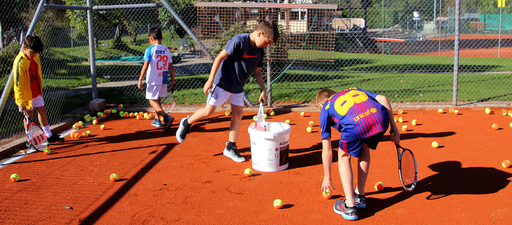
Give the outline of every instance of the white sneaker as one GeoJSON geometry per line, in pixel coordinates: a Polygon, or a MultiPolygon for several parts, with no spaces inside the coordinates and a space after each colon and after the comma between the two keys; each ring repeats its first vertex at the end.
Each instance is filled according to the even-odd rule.
{"type": "MultiPolygon", "coordinates": [[[[238,162],[244,162],[245,160],[245,158],[239,154],[238,150],[237,149],[235,145],[234,148],[230,150],[227,149],[227,146],[226,147],[223,152],[223,155],[227,157],[232,159],[233,161],[238,162]]],[[[227,143],[225,144],[227,145],[227,143]]]]}
{"type": "Polygon", "coordinates": [[[179,126],[179,127],[176,132],[176,138],[179,143],[183,143],[185,140],[188,130],[188,128],[183,125],[183,122],[189,118],[189,116],[186,117],[181,119],[179,126]]]}

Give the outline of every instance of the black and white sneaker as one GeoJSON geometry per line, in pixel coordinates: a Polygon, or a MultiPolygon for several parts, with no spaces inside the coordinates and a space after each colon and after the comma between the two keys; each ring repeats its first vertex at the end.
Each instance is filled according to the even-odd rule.
{"type": "Polygon", "coordinates": [[[170,116],[171,115],[166,115],[164,118],[164,126],[163,130],[166,131],[167,131],[174,120],[174,117],[170,116]]]}
{"type": "Polygon", "coordinates": [[[176,136],[176,138],[179,143],[183,143],[185,140],[189,127],[186,127],[183,122],[189,118],[188,116],[184,118],[183,117],[181,121],[178,129],[175,136],[176,136]]]}
{"type": "MultiPolygon", "coordinates": [[[[231,149],[227,149],[227,146],[226,147],[223,152],[223,155],[227,157],[232,159],[233,161],[238,162],[244,162],[245,160],[245,158],[239,154],[238,150],[237,149],[236,145],[231,149]]],[[[227,145],[227,143],[225,144],[227,145]]]]}
{"type": "Polygon", "coordinates": [[[58,142],[62,142],[66,139],[60,137],[60,136],[56,134],[51,134],[53,135],[48,138],[47,139],[48,142],[51,143],[58,142]]]}
{"type": "Polygon", "coordinates": [[[356,204],[356,208],[358,209],[362,209],[366,208],[366,202],[365,195],[360,195],[354,192],[354,195],[356,204]]]}

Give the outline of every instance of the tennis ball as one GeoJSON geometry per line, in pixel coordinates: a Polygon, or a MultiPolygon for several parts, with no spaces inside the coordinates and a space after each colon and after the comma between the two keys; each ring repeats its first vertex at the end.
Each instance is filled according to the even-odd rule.
{"type": "Polygon", "coordinates": [[[510,168],[511,166],[511,162],[508,160],[503,160],[501,166],[502,164],[502,167],[506,168],[510,168]]]}
{"type": "Polygon", "coordinates": [[[314,121],[309,121],[309,126],[312,127],[315,125],[314,121]]]}
{"type": "Polygon", "coordinates": [[[510,168],[511,166],[511,164],[509,160],[504,160],[502,163],[502,167],[506,168],[510,168]]]}
{"type": "Polygon", "coordinates": [[[397,122],[397,118],[395,116],[394,118],[394,122],[396,123],[397,122]]]}
{"type": "Polygon", "coordinates": [[[485,108],[484,111],[487,115],[491,114],[491,112],[492,112],[490,108],[485,108]]]}
{"type": "Polygon", "coordinates": [[[267,109],[266,112],[267,114],[271,112],[272,110],[271,109],[267,109]]]}
{"type": "Polygon", "coordinates": [[[88,136],[92,133],[90,130],[87,130],[86,133],[88,136]]]}
{"type": "Polygon", "coordinates": [[[434,141],[433,141],[431,145],[433,146],[431,147],[438,148],[439,146],[438,142],[434,141]]]}
{"type": "Polygon", "coordinates": [[[499,128],[500,127],[496,124],[493,124],[492,127],[493,129],[498,130],[499,128]]]}
{"type": "Polygon", "coordinates": [[[82,121],[77,122],[82,126],[84,125],[84,122],[82,121]]]}
{"type": "Polygon", "coordinates": [[[15,173],[10,176],[10,180],[13,182],[17,182],[19,179],[19,175],[15,173]]]}
{"type": "Polygon", "coordinates": [[[412,125],[415,126],[417,125],[417,120],[415,119],[414,118],[411,122],[412,125]]]}
{"type": "Polygon", "coordinates": [[[439,110],[438,108],[438,113],[443,114],[444,112],[442,108],[440,108],[439,110]]]}
{"type": "Polygon", "coordinates": [[[225,114],[225,116],[230,116],[231,115],[231,111],[227,111],[223,114],[225,114]]]}
{"type": "Polygon", "coordinates": [[[459,110],[454,110],[453,114],[458,115],[459,115],[459,110]]]}
{"type": "Polygon", "coordinates": [[[454,109],[452,108],[450,108],[448,112],[450,113],[454,113],[454,109]]]}
{"type": "Polygon", "coordinates": [[[507,116],[508,114],[507,110],[502,110],[502,115],[507,116]]]}
{"type": "Polygon", "coordinates": [[[291,122],[291,121],[287,119],[286,121],[285,119],[285,123],[290,124],[291,122]]]}
{"type": "Polygon", "coordinates": [[[112,113],[117,113],[117,110],[116,109],[112,109],[112,113]]]}
{"type": "Polygon", "coordinates": [[[250,168],[246,168],[244,171],[245,176],[249,177],[252,176],[253,172],[250,168]]]}
{"type": "Polygon", "coordinates": [[[137,115],[136,119],[139,120],[143,119],[142,118],[141,115],[137,115]]]}
{"type": "Polygon", "coordinates": [[[374,185],[375,190],[378,191],[382,191],[384,188],[384,184],[380,181],[378,182],[374,185]]]}
{"type": "Polygon", "coordinates": [[[133,112],[131,112],[130,114],[129,112],[129,117],[133,118],[135,116],[133,112]]]}
{"type": "Polygon", "coordinates": [[[403,132],[408,131],[408,126],[407,125],[403,125],[402,127],[402,131],[405,131],[403,132]]]}
{"type": "Polygon", "coordinates": [[[124,107],[123,104],[119,104],[119,108],[123,108],[124,107]]]}
{"type": "Polygon", "coordinates": [[[45,155],[49,155],[51,152],[49,148],[45,148],[43,151],[45,155]]]}
{"type": "Polygon", "coordinates": [[[305,117],[306,115],[306,113],[305,112],[301,112],[300,115],[301,117],[305,117]]]}
{"type": "Polygon", "coordinates": [[[110,180],[113,182],[117,181],[119,177],[118,176],[116,173],[112,173],[110,176],[110,180]]]}
{"type": "Polygon", "coordinates": [[[76,137],[78,139],[80,139],[82,136],[79,134],[77,134],[76,137]]]}
{"type": "Polygon", "coordinates": [[[104,124],[103,123],[100,127],[101,130],[105,130],[106,129],[106,125],[104,124]]]}
{"type": "Polygon", "coordinates": [[[78,130],[79,129],[77,124],[74,124],[73,127],[74,130],[78,130]]]}
{"type": "Polygon", "coordinates": [[[403,114],[404,112],[404,110],[402,109],[398,109],[398,114],[403,114]]]}
{"type": "Polygon", "coordinates": [[[322,192],[322,196],[326,199],[330,199],[332,196],[332,194],[329,189],[326,189],[326,190],[322,192]]]}
{"type": "Polygon", "coordinates": [[[512,127],[512,122],[508,125],[511,127],[512,127]]]}
{"type": "Polygon", "coordinates": [[[280,199],[276,199],[273,201],[273,205],[275,209],[276,208],[278,209],[282,208],[283,204],[283,201],[280,199]]]}
{"type": "Polygon", "coordinates": [[[274,111],[270,111],[269,114],[270,116],[274,116],[275,114],[275,112],[274,111]]]}
{"type": "Polygon", "coordinates": [[[267,118],[267,114],[263,114],[264,118],[266,119],[267,118]]]}
{"type": "Polygon", "coordinates": [[[92,119],[92,124],[95,125],[99,122],[97,121],[99,120],[95,119],[93,121],[92,119]]]}
{"type": "Polygon", "coordinates": [[[311,133],[313,131],[311,127],[307,127],[306,131],[307,129],[307,132],[311,133]]]}
{"type": "Polygon", "coordinates": [[[253,115],[253,120],[256,121],[257,119],[257,115],[255,115],[254,117],[253,115]]]}
{"type": "Polygon", "coordinates": [[[106,118],[106,114],[102,114],[101,117],[102,118],[106,118]]]}
{"type": "Polygon", "coordinates": [[[70,137],[72,138],[76,138],[75,137],[76,132],[72,132],[71,134],[70,132],[70,137]]]}
{"type": "Polygon", "coordinates": [[[402,117],[399,117],[398,120],[399,123],[403,123],[404,121],[402,117]]]}

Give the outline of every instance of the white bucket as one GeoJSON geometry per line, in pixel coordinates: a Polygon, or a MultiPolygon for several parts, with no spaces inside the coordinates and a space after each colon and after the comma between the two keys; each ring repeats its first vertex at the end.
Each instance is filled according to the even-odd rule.
{"type": "Polygon", "coordinates": [[[271,172],[280,171],[288,168],[289,147],[289,143],[291,128],[289,124],[277,122],[266,122],[266,131],[259,131],[255,129],[254,124],[249,126],[248,131],[250,135],[252,165],[255,170],[266,172],[271,172]]]}

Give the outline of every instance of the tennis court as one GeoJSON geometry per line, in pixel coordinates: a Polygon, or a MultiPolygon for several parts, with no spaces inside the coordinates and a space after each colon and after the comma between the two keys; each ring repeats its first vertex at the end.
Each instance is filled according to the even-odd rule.
{"type": "MultiPolygon", "coordinates": [[[[179,145],[174,136],[178,121],[188,113],[174,113],[175,123],[168,132],[152,127],[149,120],[139,120],[111,115],[98,124],[106,124],[107,130],[100,130],[99,125],[90,125],[81,130],[91,130],[93,136],[79,139],[66,138],[65,143],[51,145],[52,154],[32,153],[0,169],[3,190],[0,194],[0,220],[4,224],[241,224],[328,224],[349,222],[333,212],[333,203],[344,196],[337,169],[337,163],[333,164],[333,183],[336,190],[332,199],[324,199],[320,191],[323,175],[319,126],[315,125],[311,134],[305,130],[310,119],[319,124],[319,110],[305,109],[307,116],[302,118],[299,111],[277,111],[275,116],[268,117],[268,121],[282,122],[290,118],[292,127],[289,149],[289,168],[283,171],[268,173],[255,171],[253,177],[244,177],[243,170],[251,167],[250,137],[247,130],[257,110],[246,109],[237,145],[246,162],[236,163],[222,155],[230,119],[219,111],[209,118],[193,125],[186,141],[179,145]],[[285,203],[282,209],[273,209],[272,202],[279,197],[285,203]],[[9,177],[13,172],[20,175],[19,182],[10,182],[9,177]],[[109,175],[115,172],[121,178],[116,182],[110,182],[109,175]]],[[[410,148],[416,155],[419,170],[418,185],[412,193],[404,191],[398,178],[396,149],[386,135],[376,151],[372,151],[372,161],[366,189],[367,197],[367,208],[359,211],[359,220],[351,223],[381,224],[508,224],[512,216],[512,207],[510,203],[512,169],[501,168],[501,161],[512,158],[510,152],[512,127],[508,126],[512,119],[501,114],[501,108],[493,108],[494,114],[486,115],[483,109],[460,108],[461,116],[448,113],[440,114],[435,109],[405,109],[405,113],[398,115],[395,108],[395,117],[403,117],[410,130],[402,133],[402,146],[410,148]],[[381,191],[375,191],[372,185],[381,180],[386,187],[381,191]],[[430,147],[433,140],[439,142],[440,148],[430,147]],[[501,128],[497,131],[490,127],[496,122],[501,128]],[[411,119],[417,119],[419,124],[412,127],[411,119]]],[[[337,151],[333,158],[337,161],[337,151]]]]}

